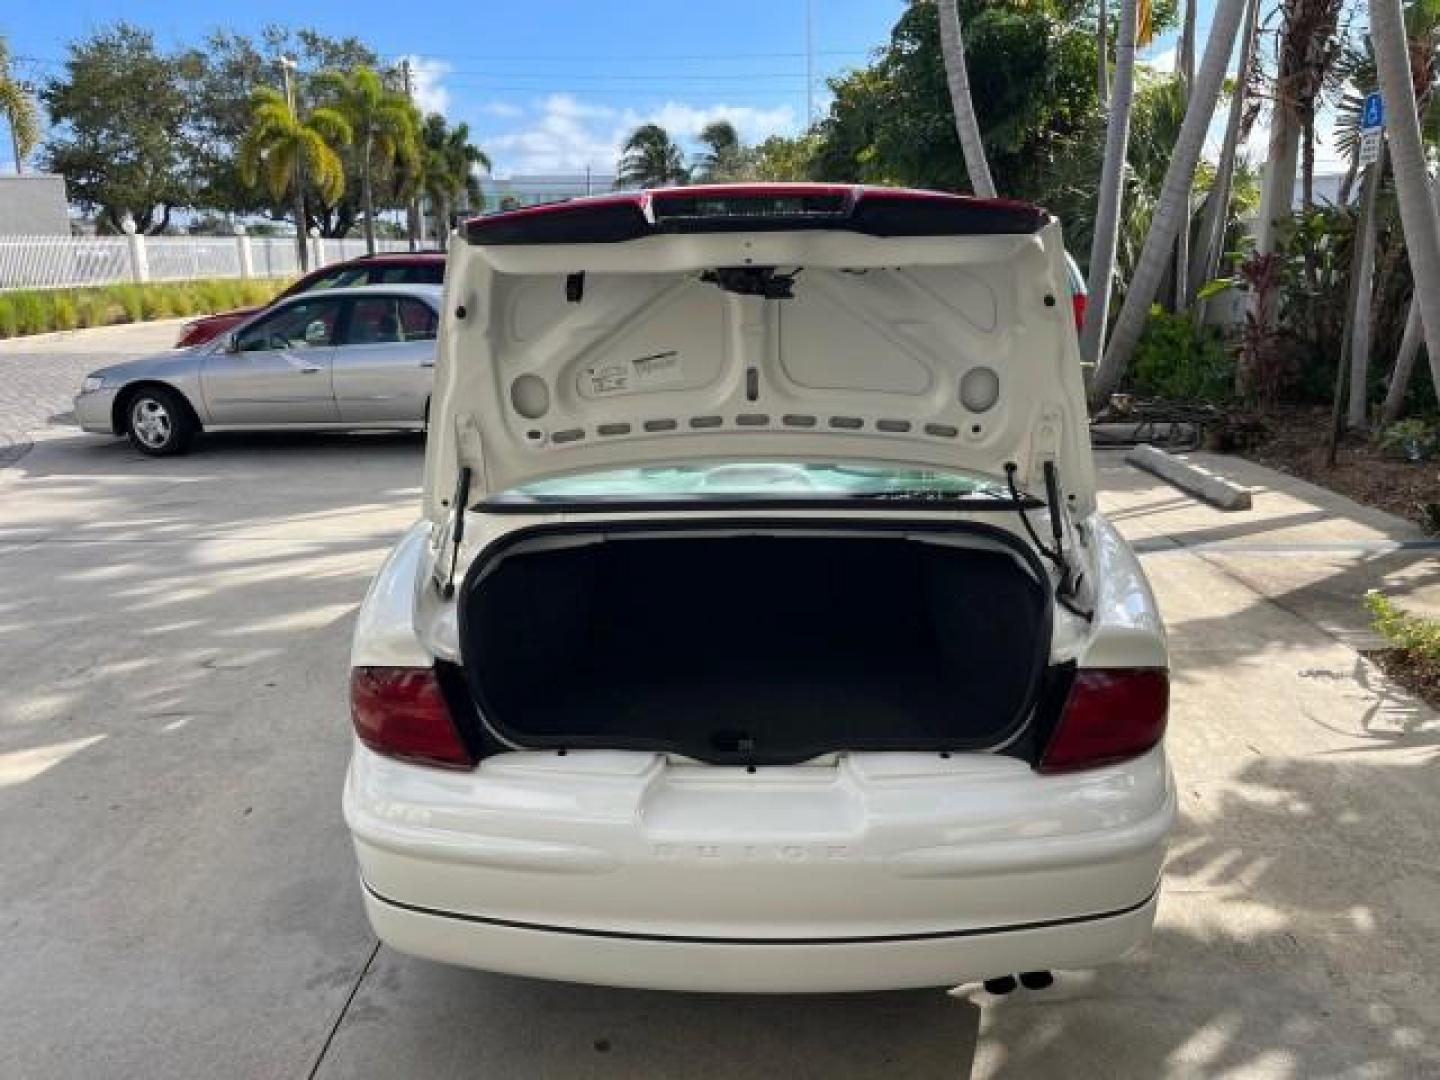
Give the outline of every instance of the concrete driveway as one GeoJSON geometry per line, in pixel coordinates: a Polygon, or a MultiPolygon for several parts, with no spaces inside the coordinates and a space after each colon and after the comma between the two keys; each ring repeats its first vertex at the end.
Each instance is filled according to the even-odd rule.
{"type": "Polygon", "coordinates": [[[191,457],[152,462],[118,442],[43,425],[83,370],[130,346],[174,335],[138,328],[66,338],[62,380],[33,346],[0,345],[0,372],[48,382],[0,398],[0,431],[30,431],[35,446],[0,473],[0,1077],[947,1077],[1420,1077],[1440,1073],[1440,719],[1390,685],[1354,651],[1369,644],[1358,595],[1376,584],[1417,605],[1440,603],[1440,554],[1401,523],[1239,461],[1210,465],[1258,488],[1253,513],[1221,516],[1107,456],[1101,461],[1108,510],[1140,547],[1171,628],[1177,666],[1170,742],[1184,802],[1154,941],[1144,955],[1100,973],[1063,973],[1055,989],[994,1000],[980,992],[774,998],[684,996],[547,984],[443,968],[378,949],[363,919],[338,798],[350,738],[343,691],[351,620],[374,566],[415,511],[422,446],[414,437],[231,437],[206,440],[191,457]]]}

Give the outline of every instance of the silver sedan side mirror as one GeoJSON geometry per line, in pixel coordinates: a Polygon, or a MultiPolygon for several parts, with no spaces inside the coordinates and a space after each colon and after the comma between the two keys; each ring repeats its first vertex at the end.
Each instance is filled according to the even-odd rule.
{"type": "Polygon", "coordinates": [[[223,350],[228,353],[235,353],[239,351],[239,337],[238,332],[231,332],[225,335],[223,346],[223,350]]]}

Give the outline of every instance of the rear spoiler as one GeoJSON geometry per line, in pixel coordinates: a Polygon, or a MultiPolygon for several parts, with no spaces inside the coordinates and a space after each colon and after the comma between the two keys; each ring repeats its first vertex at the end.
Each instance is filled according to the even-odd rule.
{"type": "Polygon", "coordinates": [[[878,237],[926,237],[1033,234],[1050,219],[1046,211],[1027,203],[917,190],[830,184],[738,184],[734,185],[702,185],[590,197],[505,211],[468,220],[462,233],[469,244],[481,246],[621,243],[654,235],[809,230],[847,231],[878,237]]]}

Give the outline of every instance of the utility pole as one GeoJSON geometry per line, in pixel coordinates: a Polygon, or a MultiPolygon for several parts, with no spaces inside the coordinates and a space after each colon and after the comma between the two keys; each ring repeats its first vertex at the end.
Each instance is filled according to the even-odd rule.
{"type": "MultiPolygon", "coordinates": [[[[408,245],[411,252],[418,249],[422,233],[419,205],[418,191],[412,189],[407,207],[407,223],[408,245]]],[[[400,63],[404,92],[407,99],[413,105],[412,76],[411,64],[408,57],[403,57],[400,63]]]]}
{"type": "MultiPolygon", "coordinates": [[[[294,167],[294,186],[293,207],[295,219],[297,252],[301,273],[309,271],[309,247],[307,241],[305,202],[305,173],[302,147],[297,139],[294,167]]],[[[282,55],[278,62],[282,71],[286,101],[294,122],[298,128],[299,120],[295,88],[292,80],[292,72],[299,68],[295,59],[282,55]]]]}

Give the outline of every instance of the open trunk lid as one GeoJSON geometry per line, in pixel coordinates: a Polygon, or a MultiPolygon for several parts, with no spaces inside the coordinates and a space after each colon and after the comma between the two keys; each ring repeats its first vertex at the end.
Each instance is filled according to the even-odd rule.
{"type": "Polygon", "coordinates": [[[445,518],[459,467],[471,469],[471,501],[565,474],[684,461],[869,461],[1001,475],[1012,462],[1021,487],[1038,490],[1044,461],[1057,462],[1071,510],[1083,516],[1095,503],[1080,366],[1058,222],[1031,206],[942,194],[833,185],[722,185],[600,197],[482,217],[469,222],[452,247],[427,455],[426,510],[433,521],[445,518]]]}

